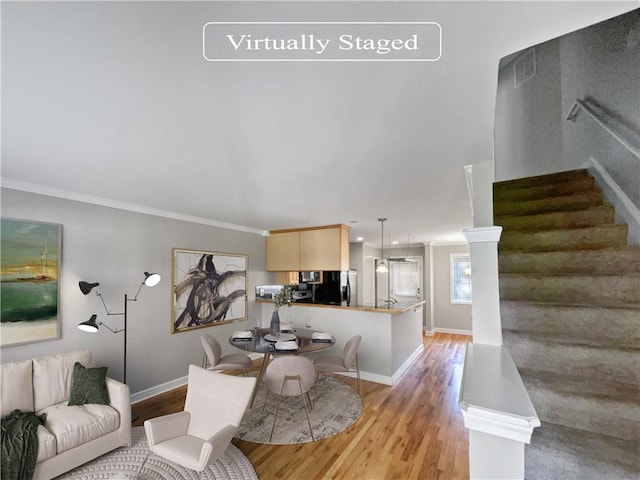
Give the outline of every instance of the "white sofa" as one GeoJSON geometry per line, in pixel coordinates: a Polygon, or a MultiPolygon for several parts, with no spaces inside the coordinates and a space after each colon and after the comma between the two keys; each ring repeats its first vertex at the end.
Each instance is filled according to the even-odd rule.
{"type": "Polygon", "coordinates": [[[38,427],[38,440],[39,448],[34,480],[47,480],[53,478],[112,450],[130,443],[131,433],[131,408],[129,386],[107,377],[106,382],[110,405],[92,404],[67,406],[70,395],[73,370],[76,360],[86,367],[93,367],[90,351],[85,350],[22,361],[2,364],[0,370],[0,415],[4,416],[16,409],[38,414],[47,413],[46,424],[38,427]]]}

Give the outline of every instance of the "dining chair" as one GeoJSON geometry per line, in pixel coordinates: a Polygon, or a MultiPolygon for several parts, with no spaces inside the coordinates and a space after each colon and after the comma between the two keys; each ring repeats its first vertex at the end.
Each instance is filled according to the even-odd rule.
{"type": "Polygon", "coordinates": [[[241,370],[245,376],[252,367],[253,363],[250,357],[245,354],[235,354],[221,355],[222,350],[219,342],[215,338],[208,334],[201,334],[201,340],[204,350],[202,367],[208,370],[214,370],[218,371],[227,370],[241,370]]]}
{"type": "Polygon", "coordinates": [[[153,453],[189,469],[201,472],[219,458],[228,447],[244,415],[255,385],[255,378],[234,376],[206,370],[195,365],[189,365],[188,384],[185,405],[183,411],[146,420],[144,426],[149,446],[153,453]]]}
{"type": "Polygon", "coordinates": [[[309,410],[313,408],[309,392],[315,381],[315,369],[312,361],[305,357],[294,355],[288,355],[275,358],[268,366],[264,376],[263,381],[267,388],[265,399],[263,406],[263,413],[266,406],[270,391],[276,394],[278,398],[274,420],[269,441],[272,439],[276,424],[282,397],[289,396],[301,396],[303,401],[305,411],[312,440],[315,441],[309,415],[309,410]]]}
{"type": "Polygon", "coordinates": [[[355,368],[358,384],[358,393],[362,398],[362,393],[360,371],[358,359],[358,352],[362,338],[359,334],[350,338],[346,343],[344,348],[342,357],[328,355],[319,357],[313,362],[316,372],[320,373],[331,372],[352,372],[352,366],[355,361],[355,368]]]}

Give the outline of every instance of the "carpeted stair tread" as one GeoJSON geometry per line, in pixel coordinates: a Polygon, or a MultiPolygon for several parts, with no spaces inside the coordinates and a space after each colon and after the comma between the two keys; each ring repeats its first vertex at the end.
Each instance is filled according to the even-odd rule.
{"type": "Polygon", "coordinates": [[[640,308],[640,273],[630,273],[619,275],[592,275],[558,274],[547,275],[541,274],[504,273],[499,276],[500,295],[503,300],[524,300],[587,306],[587,305],[619,307],[640,308]]]}
{"type": "Polygon", "coordinates": [[[500,252],[509,251],[527,251],[531,252],[540,251],[575,250],[590,250],[617,247],[623,247],[627,245],[628,226],[624,224],[607,224],[587,228],[563,229],[528,232],[516,231],[518,232],[503,231],[498,247],[500,252]]]}
{"type": "Polygon", "coordinates": [[[494,201],[498,202],[507,201],[524,201],[542,198],[572,195],[576,193],[588,191],[599,190],[592,177],[580,177],[582,178],[573,179],[566,182],[556,183],[549,183],[525,186],[518,188],[494,188],[494,201]]]}
{"type": "Polygon", "coordinates": [[[567,196],[550,197],[542,199],[527,201],[512,201],[494,202],[494,217],[524,214],[528,215],[554,212],[559,211],[574,211],[606,204],[601,193],[597,191],[589,191],[567,196]]]}
{"type": "Polygon", "coordinates": [[[527,390],[540,419],[544,421],[629,440],[637,438],[640,431],[640,408],[637,403],[640,393],[640,386],[604,380],[598,381],[581,377],[564,375],[553,372],[545,372],[528,369],[520,369],[527,390]]]}
{"type": "Polygon", "coordinates": [[[640,477],[640,466],[639,443],[608,436],[543,422],[541,426],[534,430],[530,444],[525,447],[525,479],[530,480],[601,480],[605,479],[636,480],[640,477]]]}
{"type": "MultiPolygon", "coordinates": [[[[640,414],[640,405],[637,403],[640,398],[640,385],[636,385],[609,380],[597,381],[587,379],[582,376],[572,376],[557,372],[548,372],[527,368],[519,368],[519,372],[529,380],[526,381],[533,385],[535,383],[547,385],[556,391],[571,395],[583,395],[583,396],[603,399],[610,398],[619,402],[633,404],[638,414],[640,414]]],[[[635,421],[640,421],[640,416],[638,416],[635,421]]]]}
{"type": "Polygon", "coordinates": [[[505,189],[509,190],[522,188],[533,187],[540,185],[546,185],[554,183],[564,183],[587,178],[591,178],[587,170],[585,169],[579,169],[575,170],[572,170],[541,175],[501,181],[494,183],[494,191],[505,189]]]}
{"type": "Polygon", "coordinates": [[[544,252],[506,251],[501,252],[499,258],[499,273],[565,273],[598,274],[598,275],[640,272],[640,246],[623,246],[593,250],[560,250],[544,252]]]}
{"type": "Polygon", "coordinates": [[[527,340],[525,341],[544,343],[549,345],[554,344],[569,346],[577,346],[600,349],[618,350],[632,354],[640,354],[640,344],[630,342],[625,345],[621,345],[617,340],[613,340],[602,336],[595,336],[589,338],[567,334],[564,332],[524,332],[503,327],[503,338],[506,346],[514,342],[527,340]]]}
{"type": "Polygon", "coordinates": [[[608,342],[624,347],[640,345],[640,311],[636,308],[621,308],[574,306],[559,304],[503,300],[500,305],[503,328],[509,331],[519,332],[523,334],[533,334],[537,333],[558,336],[560,331],[563,336],[608,342]]]}
{"type": "Polygon", "coordinates": [[[510,232],[515,231],[528,231],[547,230],[556,228],[569,229],[586,227],[614,223],[615,217],[614,207],[610,205],[600,205],[594,207],[571,211],[562,211],[529,215],[507,215],[495,217],[494,225],[502,226],[510,232]]]}
{"type": "Polygon", "coordinates": [[[503,330],[504,345],[509,351],[517,367],[549,372],[562,372],[567,375],[574,376],[580,376],[596,380],[607,380],[634,385],[640,385],[640,351],[636,348],[620,348],[613,346],[592,345],[586,342],[571,341],[566,338],[554,338],[550,335],[541,335],[523,334],[503,330]]]}

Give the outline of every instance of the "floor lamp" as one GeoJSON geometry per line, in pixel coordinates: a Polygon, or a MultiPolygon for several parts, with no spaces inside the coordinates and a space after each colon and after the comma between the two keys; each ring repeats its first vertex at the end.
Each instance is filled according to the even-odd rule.
{"type": "MultiPolygon", "coordinates": [[[[129,298],[125,293],[124,298],[124,312],[113,313],[109,310],[100,292],[96,291],[97,296],[101,299],[103,305],[108,316],[111,315],[120,315],[124,316],[123,328],[119,329],[113,329],[104,323],[97,320],[97,314],[91,315],[90,319],[77,325],[79,329],[86,332],[94,333],[99,330],[99,326],[103,326],[113,333],[117,333],[124,332],[124,346],[123,379],[123,383],[126,383],[127,351],[127,308],[128,302],[132,302],[137,301],[137,298],[143,286],[153,287],[159,283],[161,279],[160,275],[156,273],[152,273],[144,272],[145,277],[138,289],[134,298],[129,298]]],[[[80,280],[79,285],[81,292],[85,295],[89,294],[93,288],[98,287],[100,283],[91,283],[80,280]]]]}

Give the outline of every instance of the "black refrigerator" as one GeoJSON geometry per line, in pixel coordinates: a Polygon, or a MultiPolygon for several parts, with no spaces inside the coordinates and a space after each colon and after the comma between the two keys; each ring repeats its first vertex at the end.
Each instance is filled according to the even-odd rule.
{"type": "Polygon", "coordinates": [[[314,285],[313,303],[357,306],[357,272],[354,270],[346,271],[323,271],[322,283],[314,285]]]}

